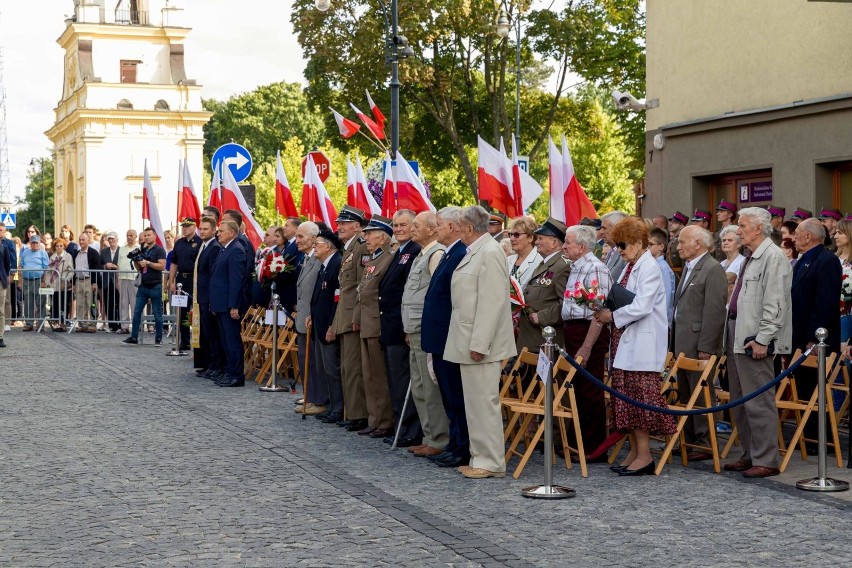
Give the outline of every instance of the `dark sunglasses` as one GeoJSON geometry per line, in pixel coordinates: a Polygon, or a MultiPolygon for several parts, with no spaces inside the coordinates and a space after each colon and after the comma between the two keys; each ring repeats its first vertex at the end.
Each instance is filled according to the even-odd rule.
{"type": "Polygon", "coordinates": [[[623,251],[629,246],[623,242],[619,242],[615,244],[617,248],[623,251]]]}
{"type": "Polygon", "coordinates": [[[521,237],[522,236],[526,235],[526,233],[516,232],[511,232],[507,233],[509,237],[516,238],[516,239],[521,237]]]}

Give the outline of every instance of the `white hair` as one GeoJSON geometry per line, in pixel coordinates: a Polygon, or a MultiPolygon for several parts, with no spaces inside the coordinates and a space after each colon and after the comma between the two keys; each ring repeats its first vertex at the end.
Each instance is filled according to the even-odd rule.
{"type": "Polygon", "coordinates": [[[566,229],[566,240],[569,235],[574,237],[575,243],[584,245],[587,251],[594,251],[596,244],[596,231],[593,227],[582,225],[574,225],[566,229]]]}
{"type": "Polygon", "coordinates": [[[481,234],[487,232],[490,218],[490,214],[482,207],[478,205],[465,207],[462,211],[462,221],[467,224],[472,226],[475,233],[481,234]]]}
{"type": "Polygon", "coordinates": [[[297,231],[303,231],[310,237],[314,237],[318,236],[319,232],[319,228],[317,224],[311,221],[305,221],[299,224],[297,231]]]}
{"type": "Polygon", "coordinates": [[[724,227],[720,231],[720,239],[724,237],[729,234],[733,234],[738,244],[740,241],[739,235],[737,233],[737,225],[729,225],[724,227]]]}
{"type": "Polygon", "coordinates": [[[458,228],[462,220],[462,208],[457,206],[446,206],[436,213],[436,217],[446,220],[448,222],[453,224],[458,228]]]}
{"type": "Polygon", "coordinates": [[[739,218],[748,217],[752,226],[760,226],[762,235],[765,237],[770,237],[772,229],[770,222],[771,222],[771,214],[766,209],[759,207],[749,207],[739,211],[739,218]]]}

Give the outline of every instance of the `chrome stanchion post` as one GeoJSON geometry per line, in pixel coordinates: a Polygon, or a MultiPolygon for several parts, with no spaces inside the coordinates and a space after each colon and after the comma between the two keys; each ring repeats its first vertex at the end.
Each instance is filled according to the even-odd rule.
{"type": "MultiPolygon", "coordinates": [[[[172,302],[172,307],[175,307],[175,341],[173,350],[166,354],[172,356],[186,356],[189,354],[180,350],[181,335],[180,331],[181,325],[181,307],[172,302]]],[[[176,286],[176,296],[183,297],[183,285],[179,282],[176,286]]]]}
{"type": "Polygon", "coordinates": [[[555,331],[552,327],[548,326],[543,329],[543,336],[546,342],[542,347],[543,354],[546,359],[546,372],[541,373],[541,362],[540,366],[540,377],[544,383],[544,472],[544,485],[528,487],[522,490],[523,497],[546,499],[563,499],[575,496],[575,490],[562,486],[553,486],[552,481],[553,449],[553,391],[554,377],[553,364],[555,349],[554,339],[555,331]]]}
{"type": "Polygon", "coordinates": [[[818,352],[818,470],[818,476],[814,478],[801,480],[796,483],[797,488],[808,491],[838,492],[849,490],[849,482],[826,477],[826,426],[826,350],[827,346],[825,342],[829,332],[824,328],[818,328],[815,334],[819,342],[817,346],[818,352]]]}
{"type": "Polygon", "coordinates": [[[278,318],[280,303],[280,299],[279,295],[275,293],[275,282],[272,285],[272,366],[271,376],[272,382],[270,386],[260,386],[258,391],[265,392],[282,392],[288,389],[277,385],[278,371],[278,361],[279,357],[278,346],[278,318]]]}

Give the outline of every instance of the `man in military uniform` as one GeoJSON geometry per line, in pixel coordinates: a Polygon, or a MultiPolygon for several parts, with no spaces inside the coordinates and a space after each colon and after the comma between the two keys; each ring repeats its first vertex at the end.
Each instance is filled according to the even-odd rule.
{"type": "Polygon", "coordinates": [[[709,231],[711,219],[711,215],[709,211],[702,209],[696,209],[691,219],[689,224],[693,225],[697,225],[709,231]]]}
{"type": "Polygon", "coordinates": [[[800,207],[797,207],[794,212],[791,216],[791,220],[798,224],[802,221],[813,217],[813,213],[810,211],[800,207]]]}
{"type": "Polygon", "coordinates": [[[488,226],[488,233],[498,242],[502,241],[504,237],[504,218],[500,215],[494,214],[490,216],[488,226]]]}
{"type": "Polygon", "coordinates": [[[538,352],[543,341],[541,330],[545,327],[550,326],[557,330],[555,340],[560,346],[564,346],[561,311],[570,265],[561,253],[565,238],[566,226],[554,218],[548,218],[536,231],[536,247],[543,260],[535,269],[524,291],[524,298],[527,305],[519,322],[519,329],[516,345],[519,352],[525,347],[532,352],[538,352]]]}
{"type": "Polygon", "coordinates": [[[669,243],[666,255],[666,259],[677,276],[682,270],[684,264],[677,250],[678,239],[680,232],[683,228],[689,222],[689,218],[683,212],[677,211],[669,218],[669,243]]]}
{"type": "Polygon", "coordinates": [[[737,208],[735,204],[726,200],[722,199],[716,209],[717,221],[719,224],[717,230],[713,233],[714,243],[713,256],[720,262],[726,259],[726,255],[721,248],[721,238],[720,233],[723,228],[730,225],[735,224],[737,208]]]}
{"type": "MultiPolygon", "coordinates": [[[[194,289],[194,275],[196,259],[202,243],[201,239],[196,233],[196,220],[187,217],[181,220],[181,238],[176,240],[173,248],[171,265],[169,271],[169,287],[171,294],[176,294],[177,284],[182,284],[183,294],[192,294],[194,289]]],[[[184,351],[190,349],[190,329],[188,317],[189,308],[177,308],[180,315],[180,343],[179,350],[184,351]]],[[[189,302],[190,306],[194,299],[189,302]]]]}
{"type": "Polygon", "coordinates": [[[350,431],[359,431],[368,427],[361,359],[360,334],[353,330],[353,313],[357,300],[357,287],[361,280],[364,272],[364,267],[370,256],[364,241],[360,236],[361,227],[366,224],[364,211],[346,204],[341,210],[336,220],[339,238],[344,243],[339,277],[340,291],[338,304],[332,324],[327,336],[327,341],[333,341],[335,337],[340,337],[340,358],[341,376],[344,394],[345,419],[336,423],[350,431]]]}
{"type": "Polygon", "coordinates": [[[836,246],[834,238],[837,228],[837,223],[843,219],[843,215],[838,209],[832,208],[824,208],[820,211],[819,219],[826,231],[826,236],[823,244],[828,251],[836,252],[836,246]]]}
{"type": "Polygon", "coordinates": [[[360,333],[361,358],[365,398],[368,415],[368,425],[359,431],[358,435],[368,435],[372,438],[383,438],[393,433],[393,415],[388,384],[386,363],[380,340],[381,332],[379,302],[379,285],[395,257],[390,251],[390,239],[393,234],[392,220],[378,215],[373,215],[370,221],[363,230],[367,249],[370,255],[357,290],[357,302],[354,308],[352,320],[352,330],[360,333]]]}
{"type": "Polygon", "coordinates": [[[771,205],[766,208],[772,217],[770,223],[772,227],[772,231],[770,237],[777,246],[780,246],[782,241],[780,231],[781,227],[784,222],[784,218],[786,214],[786,208],[771,205]]]}

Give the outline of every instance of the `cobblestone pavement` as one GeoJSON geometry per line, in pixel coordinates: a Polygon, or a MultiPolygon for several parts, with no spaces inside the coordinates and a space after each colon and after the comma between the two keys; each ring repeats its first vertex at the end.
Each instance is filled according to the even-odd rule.
{"type": "Polygon", "coordinates": [[[555,469],[554,482],[576,488],[577,498],[550,502],[522,499],[520,490],[543,479],[540,456],[533,460],[519,479],[471,481],[374,440],[367,440],[309,418],[303,422],[293,411],[293,394],[260,394],[254,386],[224,390],[193,376],[186,358],[165,357],[168,348],[121,346],[121,336],[103,333],[70,335],[21,333],[18,329],[6,334],[7,348],[0,350],[3,371],[0,405],[0,566],[653,566],[815,566],[840,564],[852,557],[852,511],[848,502],[826,495],[804,494],[772,480],[748,482],[733,474],[716,475],[704,468],[667,467],[659,478],[617,478],[603,465],[592,465],[587,480],[561,466],[555,469]]]}

